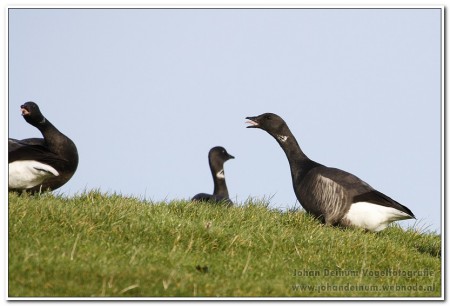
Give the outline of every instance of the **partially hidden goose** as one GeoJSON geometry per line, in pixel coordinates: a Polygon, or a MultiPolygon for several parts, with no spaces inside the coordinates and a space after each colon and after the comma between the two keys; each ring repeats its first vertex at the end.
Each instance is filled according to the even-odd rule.
{"type": "Polygon", "coordinates": [[[377,232],[383,230],[393,221],[415,218],[411,210],[375,189],[354,175],[339,169],[327,167],[310,159],[304,154],[284,120],[276,114],[266,113],[261,115],[247,118],[248,128],[260,128],[270,134],[278,143],[286,154],[290,167],[294,191],[298,200],[304,209],[328,225],[334,225],[358,227],[377,232]]]}
{"type": "Polygon", "coordinates": [[[20,106],[22,115],[26,122],[35,127],[41,132],[44,138],[32,138],[20,140],[9,138],[8,143],[8,154],[9,172],[8,187],[9,191],[15,191],[19,192],[26,191],[32,193],[49,190],[54,190],[62,186],[72,177],[76,170],[78,165],[78,154],[77,149],[73,141],[63,134],[49,121],[43,116],[37,104],[33,102],[27,102],[20,106]]]}
{"type": "Polygon", "coordinates": [[[212,175],[213,176],[214,188],[213,194],[200,193],[196,195],[192,198],[192,201],[208,202],[219,203],[223,203],[229,205],[233,205],[233,202],[229,199],[229,195],[225,179],[224,166],[225,162],[230,159],[234,159],[234,156],[230,155],[222,146],[217,146],[210,149],[208,156],[209,164],[212,175]]]}

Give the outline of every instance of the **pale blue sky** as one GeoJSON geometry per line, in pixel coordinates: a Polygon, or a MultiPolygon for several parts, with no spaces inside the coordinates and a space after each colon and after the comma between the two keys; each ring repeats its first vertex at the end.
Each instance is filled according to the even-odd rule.
{"type": "MultiPolygon", "coordinates": [[[[285,119],[305,153],[315,161],[353,173],[377,189],[410,208],[420,221],[419,226],[440,232],[441,72],[441,9],[9,9],[9,137],[18,138],[40,137],[39,131],[26,123],[20,115],[20,104],[30,100],[35,101],[49,120],[76,143],[81,159],[74,178],[58,191],[70,195],[94,188],[154,200],[188,199],[199,192],[212,192],[213,186],[206,155],[211,147],[220,145],[237,158],[224,164],[231,199],[241,204],[249,197],[272,197],[270,206],[286,209],[297,205],[286,157],[275,141],[264,131],[246,129],[245,117],[273,111],[285,119]]],[[[415,221],[401,221],[404,226],[412,225],[415,221]]]]}

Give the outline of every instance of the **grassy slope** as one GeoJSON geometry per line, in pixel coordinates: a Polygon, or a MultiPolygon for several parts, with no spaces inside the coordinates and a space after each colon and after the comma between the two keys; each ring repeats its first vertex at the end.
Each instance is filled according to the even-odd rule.
{"type": "Polygon", "coordinates": [[[118,195],[105,195],[94,191],[70,198],[66,198],[49,194],[38,196],[25,196],[9,195],[9,297],[42,296],[209,296],[287,296],[441,296],[441,272],[440,236],[392,227],[378,234],[368,233],[361,230],[325,227],[305,213],[270,210],[263,204],[247,203],[243,206],[231,208],[179,201],[151,204],[118,195]],[[407,275],[364,275],[364,270],[373,273],[385,273],[390,269],[407,275]],[[293,276],[295,270],[308,274],[316,274],[311,276],[293,276]],[[339,275],[326,275],[327,269],[339,275]],[[410,274],[425,271],[426,276],[410,274]],[[302,289],[302,285],[315,286],[302,289]]]}

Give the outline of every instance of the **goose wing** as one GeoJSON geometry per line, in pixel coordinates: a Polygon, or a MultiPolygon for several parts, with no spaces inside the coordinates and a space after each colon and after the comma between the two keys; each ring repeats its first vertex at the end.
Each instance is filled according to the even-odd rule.
{"type": "MultiPolygon", "coordinates": [[[[63,159],[57,155],[51,152],[45,147],[41,145],[26,145],[20,142],[19,143],[13,142],[12,145],[12,151],[9,146],[8,162],[9,163],[16,161],[29,160],[33,160],[47,164],[52,165],[56,165],[67,162],[67,161],[63,159]]],[[[12,143],[9,141],[9,145],[12,143]]]]}
{"type": "Polygon", "coordinates": [[[401,204],[384,194],[374,189],[368,184],[353,174],[347,172],[336,168],[332,168],[324,167],[320,172],[322,176],[326,177],[342,187],[350,200],[351,204],[361,202],[367,202],[387,207],[392,207],[409,215],[414,218],[414,214],[405,206],[401,204]]]}
{"type": "Polygon", "coordinates": [[[21,147],[31,145],[37,145],[45,147],[46,144],[44,139],[42,138],[31,138],[20,140],[9,138],[8,141],[8,151],[9,153],[16,150],[21,147]]]}
{"type": "Polygon", "coordinates": [[[401,204],[384,194],[376,190],[373,190],[368,192],[356,195],[353,199],[353,203],[362,202],[368,202],[387,207],[391,207],[403,212],[407,214],[413,218],[415,218],[415,217],[411,210],[405,206],[401,204]]]}

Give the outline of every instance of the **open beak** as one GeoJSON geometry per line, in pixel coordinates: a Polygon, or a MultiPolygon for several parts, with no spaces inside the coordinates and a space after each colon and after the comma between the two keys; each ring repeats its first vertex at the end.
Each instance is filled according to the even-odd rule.
{"type": "Polygon", "coordinates": [[[21,110],[22,116],[29,115],[29,112],[23,104],[21,107],[21,110]]]}
{"type": "Polygon", "coordinates": [[[256,121],[256,117],[246,117],[246,119],[249,119],[245,122],[250,125],[248,126],[246,127],[248,128],[258,128],[259,126],[258,122],[256,121]]]}

